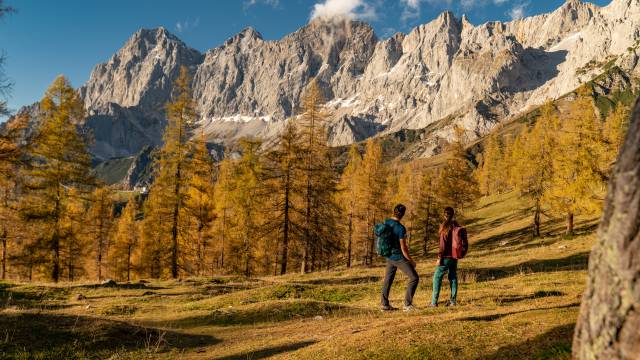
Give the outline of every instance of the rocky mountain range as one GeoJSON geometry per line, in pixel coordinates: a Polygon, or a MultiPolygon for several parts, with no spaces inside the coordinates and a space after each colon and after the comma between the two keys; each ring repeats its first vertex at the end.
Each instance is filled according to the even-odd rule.
{"type": "Polygon", "coordinates": [[[160,144],[164,122],[163,105],[171,98],[172,84],[181,66],[186,66],[193,75],[193,87],[200,117],[199,125],[211,143],[228,144],[243,136],[259,136],[269,140],[278,134],[286,120],[297,114],[301,96],[312,78],[316,78],[324,93],[331,116],[328,128],[331,145],[345,145],[377,135],[405,129],[429,129],[412,157],[428,157],[437,152],[439,142],[451,139],[454,125],[462,125],[472,138],[482,137],[495,126],[551,99],[556,99],[603,72],[605,68],[617,65],[629,74],[640,75],[640,0],[614,0],[604,8],[577,0],[569,0],[554,12],[507,22],[491,22],[475,26],[465,17],[459,18],[448,12],[406,34],[398,33],[387,39],[380,39],[367,23],[346,19],[318,19],[279,40],[264,40],[257,30],[249,28],[203,54],[187,45],[163,28],[138,30],[107,62],[96,66],[80,92],[89,114],[85,124],[93,131],[95,142],[91,150],[98,161],[137,154],[147,147],[160,144]]]}

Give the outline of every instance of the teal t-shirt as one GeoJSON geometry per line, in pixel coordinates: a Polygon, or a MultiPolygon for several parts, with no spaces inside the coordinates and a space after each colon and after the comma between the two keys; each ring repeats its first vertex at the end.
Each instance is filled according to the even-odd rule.
{"type": "Polygon", "coordinates": [[[401,250],[400,243],[400,239],[406,238],[406,228],[399,222],[395,220],[391,219],[387,219],[384,223],[393,228],[393,235],[391,241],[391,255],[386,258],[393,260],[400,260],[404,258],[401,250]]]}

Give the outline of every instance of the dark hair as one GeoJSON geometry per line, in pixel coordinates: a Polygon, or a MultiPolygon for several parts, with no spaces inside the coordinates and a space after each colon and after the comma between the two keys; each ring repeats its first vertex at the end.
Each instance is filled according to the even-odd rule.
{"type": "Polygon", "coordinates": [[[445,233],[452,229],[454,224],[455,212],[453,208],[449,206],[445,207],[444,212],[447,216],[445,220],[441,223],[439,231],[441,233],[445,233]]]}
{"type": "Polygon", "coordinates": [[[393,212],[394,215],[397,219],[401,219],[405,214],[406,210],[406,206],[402,204],[399,204],[395,206],[393,212]]]}

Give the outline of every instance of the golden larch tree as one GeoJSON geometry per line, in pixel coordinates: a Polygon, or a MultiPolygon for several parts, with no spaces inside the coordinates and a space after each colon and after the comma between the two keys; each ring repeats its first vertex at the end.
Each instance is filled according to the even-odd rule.
{"type": "Polygon", "coordinates": [[[165,108],[168,121],[163,134],[163,144],[159,151],[159,157],[158,170],[150,191],[151,204],[158,207],[150,209],[155,215],[155,219],[162,222],[155,224],[159,228],[168,227],[166,234],[160,234],[161,241],[168,243],[170,273],[172,278],[178,278],[181,265],[179,260],[182,255],[180,247],[185,241],[187,236],[184,215],[184,204],[188,187],[188,180],[190,169],[190,160],[189,155],[190,149],[189,142],[197,116],[191,86],[191,77],[186,67],[181,67],[179,76],[175,81],[172,98],[165,108]]]}
{"type": "Polygon", "coordinates": [[[346,266],[351,267],[352,261],[353,247],[356,229],[356,225],[360,222],[360,217],[357,211],[359,209],[358,204],[358,185],[357,176],[360,171],[362,162],[362,157],[358,150],[357,146],[354,144],[350,147],[347,165],[342,174],[339,186],[338,198],[342,208],[343,217],[346,229],[346,266]]]}
{"type": "Polygon", "coordinates": [[[388,170],[383,162],[382,153],[382,147],[380,143],[372,138],[369,138],[366,143],[365,152],[362,162],[361,170],[357,177],[359,193],[359,207],[358,211],[362,214],[362,225],[364,229],[361,234],[361,239],[360,243],[362,250],[363,263],[367,265],[371,265],[373,260],[374,252],[374,237],[373,228],[376,222],[383,220],[387,210],[387,176],[388,170]]]}
{"type": "Polygon", "coordinates": [[[98,281],[102,280],[107,268],[107,256],[111,242],[112,230],[114,222],[113,214],[114,210],[112,195],[110,190],[102,185],[94,191],[91,197],[91,204],[88,214],[89,234],[92,239],[95,264],[95,274],[98,281]]]}
{"type": "Polygon", "coordinates": [[[557,134],[558,150],[552,158],[553,177],[550,187],[545,193],[545,199],[555,213],[563,214],[566,219],[566,234],[572,235],[574,231],[574,215],[579,214],[594,214],[600,211],[604,197],[607,173],[610,167],[606,159],[606,148],[603,136],[602,122],[596,114],[592,98],[583,89],[578,91],[576,99],[569,104],[567,111],[561,114],[561,125],[557,134]]]}
{"type": "Polygon", "coordinates": [[[133,269],[132,260],[134,252],[140,241],[140,230],[138,218],[138,203],[135,194],[131,193],[121,214],[116,223],[115,228],[113,248],[110,254],[111,272],[119,279],[131,280],[131,274],[133,269]]]}
{"type": "Polygon", "coordinates": [[[21,213],[24,219],[41,228],[36,242],[41,245],[39,250],[45,252],[51,279],[57,282],[61,275],[60,253],[62,246],[62,223],[65,213],[64,201],[73,187],[83,190],[92,183],[90,173],[91,158],[87,151],[85,142],[78,132],[78,124],[84,117],[83,103],[76,92],[65,78],[60,76],[53,83],[40,103],[41,119],[30,154],[33,161],[30,168],[26,170],[25,183],[26,194],[21,204],[21,213]]]}
{"type": "Polygon", "coordinates": [[[472,173],[473,169],[466,152],[465,147],[466,140],[465,135],[465,130],[459,127],[455,127],[455,138],[450,147],[451,157],[440,171],[438,181],[439,195],[442,205],[455,208],[459,214],[463,214],[465,208],[478,198],[479,194],[478,184],[472,173]]]}
{"type": "Polygon", "coordinates": [[[290,246],[300,238],[299,210],[300,198],[305,189],[299,180],[304,159],[301,155],[301,145],[299,129],[291,118],[287,123],[276,147],[267,154],[268,165],[269,189],[271,196],[270,202],[272,209],[270,213],[269,225],[267,231],[275,235],[278,252],[275,272],[284,275],[287,271],[290,246]]]}
{"type": "Polygon", "coordinates": [[[210,243],[212,239],[211,229],[215,216],[214,187],[214,174],[215,168],[204,137],[204,133],[201,133],[197,140],[194,141],[193,148],[193,155],[191,163],[191,171],[188,178],[186,197],[184,205],[189,226],[189,242],[192,246],[195,253],[193,271],[195,275],[203,275],[205,270],[210,268],[206,263],[210,243]]]}

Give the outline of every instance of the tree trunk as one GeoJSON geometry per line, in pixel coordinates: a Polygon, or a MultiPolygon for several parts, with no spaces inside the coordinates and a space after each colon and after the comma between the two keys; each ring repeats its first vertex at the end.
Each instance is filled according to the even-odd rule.
{"type": "Polygon", "coordinates": [[[175,178],[175,186],[174,191],[175,201],[172,218],[171,245],[171,274],[174,279],[178,278],[178,223],[180,203],[180,197],[179,199],[180,191],[181,169],[181,164],[178,164],[177,166],[175,178]]]}
{"type": "Polygon", "coordinates": [[[127,281],[130,281],[130,277],[131,259],[131,252],[132,246],[130,245],[128,246],[127,261],[127,281]]]}
{"type": "Polygon", "coordinates": [[[97,261],[96,259],[97,265],[96,263],[97,271],[97,280],[100,281],[102,280],[101,266],[102,262],[102,242],[100,238],[98,241],[98,246],[97,261]]]}
{"type": "Polygon", "coordinates": [[[540,237],[541,214],[540,204],[538,203],[537,203],[534,211],[533,232],[534,237],[540,237]]]}
{"type": "Polygon", "coordinates": [[[431,197],[429,197],[426,212],[425,227],[424,231],[425,231],[423,240],[423,244],[422,248],[424,257],[427,257],[428,253],[428,243],[430,227],[431,207],[431,197]]]}
{"type": "Polygon", "coordinates": [[[286,274],[287,266],[288,251],[289,235],[289,200],[289,173],[287,173],[286,178],[285,189],[284,212],[283,235],[280,264],[280,275],[286,274]]]}
{"type": "Polygon", "coordinates": [[[250,258],[251,258],[249,241],[249,237],[246,232],[243,237],[243,249],[245,258],[244,271],[244,275],[247,277],[251,276],[250,275],[250,258]]]}
{"type": "Polygon", "coordinates": [[[348,230],[348,234],[347,255],[347,268],[351,268],[352,245],[353,235],[353,214],[351,211],[349,217],[348,230]]]}
{"type": "Polygon", "coordinates": [[[52,280],[57,283],[59,279],[60,273],[60,241],[59,234],[56,228],[52,237],[52,247],[54,259],[53,258],[52,280]]]}
{"type": "Polygon", "coordinates": [[[6,272],[7,252],[7,232],[6,228],[3,228],[2,235],[1,234],[2,242],[2,270],[1,279],[4,280],[6,279],[6,272]]]}
{"type": "Polygon", "coordinates": [[[221,242],[220,257],[220,261],[219,268],[223,268],[224,266],[224,250],[225,244],[226,224],[226,209],[223,209],[223,218],[222,231],[221,242]]]}
{"type": "Polygon", "coordinates": [[[57,186],[56,200],[55,202],[54,231],[52,237],[53,266],[52,273],[52,280],[57,283],[59,279],[60,271],[60,239],[59,235],[60,207],[60,200],[61,196],[60,191],[60,186],[57,186]]]}
{"type": "Polygon", "coordinates": [[[571,236],[574,234],[574,215],[573,213],[569,213],[566,218],[567,222],[566,227],[566,235],[571,236]]]}
{"type": "Polygon", "coordinates": [[[205,254],[206,246],[204,234],[204,224],[202,221],[198,220],[197,232],[198,236],[197,245],[197,250],[196,275],[199,276],[203,275],[204,270],[205,254]]]}
{"type": "Polygon", "coordinates": [[[640,353],[640,283],[640,176],[640,101],[637,101],[625,143],[618,158],[608,192],[603,216],[597,233],[598,239],[589,259],[589,277],[584,295],[576,328],[573,345],[573,356],[577,359],[636,359],[640,353]]]}

